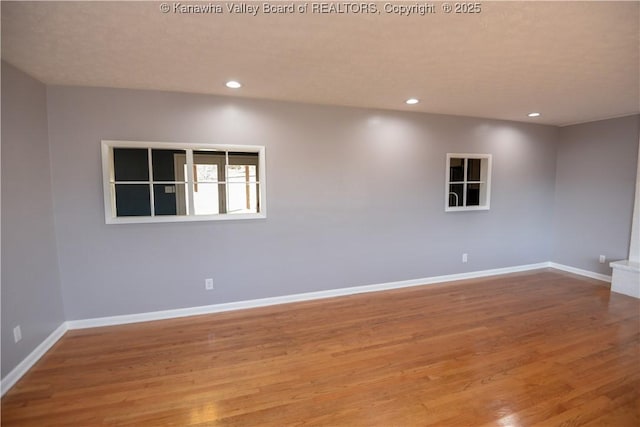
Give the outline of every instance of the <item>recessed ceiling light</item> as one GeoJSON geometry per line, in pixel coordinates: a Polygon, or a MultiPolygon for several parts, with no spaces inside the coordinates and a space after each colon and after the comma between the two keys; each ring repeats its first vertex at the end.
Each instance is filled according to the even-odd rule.
{"type": "Polygon", "coordinates": [[[242,85],[242,84],[236,81],[232,81],[234,80],[226,82],[226,87],[233,89],[237,89],[243,86],[242,85]]]}
{"type": "Polygon", "coordinates": [[[528,114],[528,117],[539,117],[541,114],[537,112],[533,112],[528,114]]]}
{"type": "Polygon", "coordinates": [[[413,105],[419,103],[419,100],[415,98],[410,98],[405,101],[405,103],[409,105],[413,105]]]}

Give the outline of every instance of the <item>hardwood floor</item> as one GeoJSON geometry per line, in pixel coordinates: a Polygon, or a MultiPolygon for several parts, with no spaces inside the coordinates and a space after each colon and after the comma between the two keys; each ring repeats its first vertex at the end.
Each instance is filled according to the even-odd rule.
{"type": "Polygon", "coordinates": [[[300,425],[323,426],[640,426],[640,301],[610,292],[606,284],[552,270],[533,272],[217,314],[112,327],[69,331],[2,400],[2,426],[293,426],[300,425]]]}

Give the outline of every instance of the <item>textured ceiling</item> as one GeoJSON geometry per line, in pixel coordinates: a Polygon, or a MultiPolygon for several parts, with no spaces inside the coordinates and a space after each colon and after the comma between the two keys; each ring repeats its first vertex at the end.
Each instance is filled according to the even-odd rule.
{"type": "MultiPolygon", "coordinates": [[[[640,112],[640,2],[500,2],[482,3],[480,14],[443,13],[441,3],[434,3],[436,14],[404,16],[384,12],[384,2],[375,3],[380,13],[368,14],[307,13],[257,14],[228,13],[228,2],[202,2],[223,7],[223,13],[162,13],[158,2],[2,2],[2,58],[47,84],[155,89],[317,103],[450,114],[564,125],[640,112]],[[234,92],[223,85],[229,79],[238,79],[245,87],[234,92]],[[422,101],[413,107],[403,104],[407,97],[417,97],[422,101]],[[525,115],[534,110],[543,114],[534,120],[525,115]]],[[[262,6],[263,2],[244,2],[253,6],[262,6]]],[[[425,3],[394,2],[405,5],[425,3]]]]}

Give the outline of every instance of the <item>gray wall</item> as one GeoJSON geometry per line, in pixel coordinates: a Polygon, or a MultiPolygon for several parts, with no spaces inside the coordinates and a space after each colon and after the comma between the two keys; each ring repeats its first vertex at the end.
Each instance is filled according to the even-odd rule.
{"type": "Polygon", "coordinates": [[[68,320],[195,306],[542,262],[551,258],[557,127],[456,117],[306,105],[176,93],[93,88],[48,87],[48,101],[55,216],[66,315],[68,320]],[[105,225],[101,177],[100,141],[106,139],[266,145],[268,216],[267,220],[181,223],[105,225]],[[450,152],[492,153],[494,166],[491,211],[444,213],[445,153],[450,152]],[[203,279],[213,276],[216,290],[205,292],[203,279]],[[469,263],[461,264],[461,253],[469,253],[469,263]]]}
{"type": "Polygon", "coordinates": [[[21,361],[54,330],[64,321],[54,227],[49,152],[47,133],[46,86],[2,61],[2,158],[1,243],[2,247],[1,266],[2,293],[1,304],[1,334],[2,354],[1,373],[3,377],[21,361]],[[14,343],[13,328],[17,325],[21,326],[23,338],[19,343],[14,343]]]}
{"type": "Polygon", "coordinates": [[[628,254],[634,197],[640,128],[640,115],[593,122],[561,128],[557,160],[553,261],[594,272],[610,275],[609,261],[627,259],[628,254]],[[602,254],[609,260],[604,264],[600,264],[598,258],[602,254]]]}

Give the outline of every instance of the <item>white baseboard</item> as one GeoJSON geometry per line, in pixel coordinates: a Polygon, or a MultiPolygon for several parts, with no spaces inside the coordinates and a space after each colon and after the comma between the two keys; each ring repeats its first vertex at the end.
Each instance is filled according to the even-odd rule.
{"type": "Polygon", "coordinates": [[[335,289],[329,290],[272,297],[211,305],[134,314],[89,319],[73,320],[67,322],[69,329],[80,329],[150,321],[183,317],[275,305],[295,302],[308,301],[327,298],[388,290],[439,283],[526,271],[548,267],[548,262],[465,273],[447,275],[377,284],[335,289]]]}
{"type": "Polygon", "coordinates": [[[611,282],[611,277],[581,269],[551,262],[540,263],[494,269],[408,280],[305,293],[202,306],[188,308],[97,318],[66,321],[53,332],[7,375],[0,382],[1,395],[5,394],[68,330],[117,325],[175,318],[253,308],[296,302],[308,301],[320,299],[397,289],[418,286],[507,274],[545,268],[552,268],[604,281],[611,282]]]}
{"type": "Polygon", "coordinates": [[[599,280],[610,283],[612,279],[612,276],[593,272],[586,270],[557,263],[553,262],[549,262],[548,265],[551,269],[552,268],[564,271],[583,276],[599,280]]]}
{"type": "Polygon", "coordinates": [[[0,388],[2,396],[30,369],[65,333],[68,329],[67,322],[64,322],[57,328],[42,342],[24,359],[0,381],[0,388]]]}

